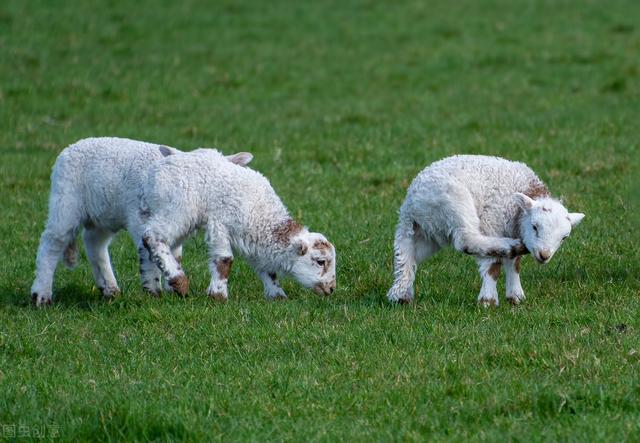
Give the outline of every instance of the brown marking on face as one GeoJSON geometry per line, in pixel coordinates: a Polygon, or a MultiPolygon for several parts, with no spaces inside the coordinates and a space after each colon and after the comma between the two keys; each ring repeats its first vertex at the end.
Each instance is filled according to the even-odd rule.
{"type": "Polygon", "coordinates": [[[292,219],[289,218],[277,226],[273,231],[274,236],[277,242],[283,245],[288,245],[292,237],[302,231],[303,226],[298,223],[292,219]]]}
{"type": "Polygon", "coordinates": [[[521,258],[519,255],[517,258],[516,256],[514,263],[515,271],[516,273],[520,273],[521,265],[521,258]]]}
{"type": "Polygon", "coordinates": [[[179,264],[183,263],[182,262],[182,258],[183,259],[182,255],[179,255],[175,257],[175,259],[178,263],[179,264]]]}
{"type": "Polygon", "coordinates": [[[216,260],[216,267],[218,274],[219,278],[223,280],[228,279],[233,261],[232,257],[224,257],[216,260]]]}
{"type": "Polygon", "coordinates": [[[496,262],[492,263],[487,273],[489,276],[495,280],[498,280],[500,273],[501,267],[501,263],[499,262],[496,262]]]}
{"type": "Polygon", "coordinates": [[[537,179],[531,181],[528,189],[522,193],[534,200],[544,197],[548,197],[551,195],[543,182],[537,179]]]}
{"type": "Polygon", "coordinates": [[[188,280],[185,275],[180,275],[169,280],[169,284],[172,289],[177,293],[182,296],[186,296],[188,292],[189,284],[188,280]]]}

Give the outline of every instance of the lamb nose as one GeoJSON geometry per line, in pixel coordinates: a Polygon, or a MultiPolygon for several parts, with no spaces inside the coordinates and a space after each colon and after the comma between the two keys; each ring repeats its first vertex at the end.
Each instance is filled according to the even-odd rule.
{"type": "Polygon", "coordinates": [[[548,260],[550,256],[550,253],[547,251],[540,251],[539,254],[540,258],[544,261],[548,260]]]}

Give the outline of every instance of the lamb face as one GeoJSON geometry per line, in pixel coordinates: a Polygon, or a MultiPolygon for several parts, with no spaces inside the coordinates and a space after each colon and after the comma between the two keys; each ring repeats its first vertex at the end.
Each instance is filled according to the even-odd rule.
{"type": "Polygon", "coordinates": [[[335,290],[336,284],[335,261],[335,247],[321,234],[308,232],[299,235],[292,240],[292,247],[293,263],[290,272],[291,276],[302,285],[307,288],[311,289],[319,295],[329,295],[335,290]]]}
{"type": "Polygon", "coordinates": [[[585,215],[580,213],[569,213],[561,203],[551,198],[546,198],[534,200],[524,194],[516,193],[515,197],[523,212],[520,229],[523,242],[536,260],[542,264],[547,264],[563,242],[570,234],[573,227],[580,223],[585,215]]]}

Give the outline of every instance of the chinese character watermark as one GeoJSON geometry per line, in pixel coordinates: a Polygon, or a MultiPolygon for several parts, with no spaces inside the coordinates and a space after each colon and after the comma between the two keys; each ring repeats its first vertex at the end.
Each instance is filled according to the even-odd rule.
{"type": "Polygon", "coordinates": [[[55,424],[31,425],[8,423],[0,423],[0,439],[11,439],[30,438],[34,439],[55,438],[60,436],[60,430],[59,425],[55,424]]]}

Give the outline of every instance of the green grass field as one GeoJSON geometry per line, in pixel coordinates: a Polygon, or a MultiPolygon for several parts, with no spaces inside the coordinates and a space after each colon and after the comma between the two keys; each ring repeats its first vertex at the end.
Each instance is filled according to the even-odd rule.
{"type": "Polygon", "coordinates": [[[6,0],[0,3],[0,190],[0,440],[52,439],[62,441],[209,441],[640,441],[640,261],[638,228],[640,85],[640,4],[636,1],[342,1],[94,2],[6,0]],[[191,295],[184,300],[168,294],[155,300],[141,292],[135,247],[123,232],[110,247],[122,295],[110,304],[101,299],[85,258],[74,272],[60,267],[55,283],[53,308],[32,308],[29,294],[38,239],[45,222],[50,169],[59,151],[80,138],[101,135],[123,136],[189,149],[214,145],[226,152],[249,150],[256,156],[251,166],[268,176],[296,219],[327,235],[338,250],[338,289],[332,298],[322,298],[285,280],[288,302],[266,303],[260,282],[245,263],[237,259],[230,281],[230,301],[223,305],[207,299],[206,247],[200,235],[185,245],[185,267],[191,280],[191,295]],[[389,306],[383,299],[392,279],[392,242],[397,213],[410,180],[428,163],[455,153],[493,154],[527,162],[572,209],[588,215],[548,266],[539,266],[529,257],[523,261],[524,305],[485,310],[475,305],[480,282],[473,259],[450,251],[441,252],[418,269],[416,302],[409,306],[389,306]]]}

